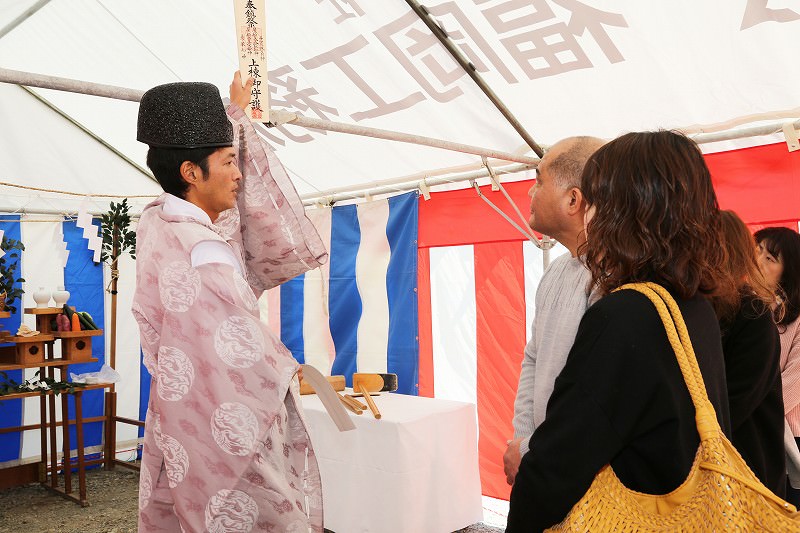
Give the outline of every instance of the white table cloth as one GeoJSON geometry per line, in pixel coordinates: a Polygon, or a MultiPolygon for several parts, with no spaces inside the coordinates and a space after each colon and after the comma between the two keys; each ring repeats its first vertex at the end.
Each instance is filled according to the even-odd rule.
{"type": "Polygon", "coordinates": [[[482,520],[482,504],[478,462],[476,408],[473,404],[388,393],[373,397],[383,417],[376,420],[368,409],[361,416],[348,412],[356,425],[355,431],[339,432],[315,395],[303,395],[303,404],[322,478],[325,527],[337,533],[449,533],[482,520]]]}

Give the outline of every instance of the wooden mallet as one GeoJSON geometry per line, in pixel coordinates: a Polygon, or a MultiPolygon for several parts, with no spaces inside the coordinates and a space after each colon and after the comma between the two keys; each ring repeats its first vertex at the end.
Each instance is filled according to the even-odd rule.
{"type": "Polygon", "coordinates": [[[354,391],[363,395],[366,402],[376,419],[381,419],[381,414],[371,396],[370,392],[387,392],[397,390],[397,374],[363,373],[354,373],[352,382],[354,391]]]}
{"type": "MultiPolygon", "coordinates": [[[[332,376],[325,376],[325,378],[331,385],[334,391],[341,391],[345,390],[345,375],[334,375],[332,376]]],[[[304,379],[300,379],[300,395],[316,394],[313,386],[304,379]]]]}

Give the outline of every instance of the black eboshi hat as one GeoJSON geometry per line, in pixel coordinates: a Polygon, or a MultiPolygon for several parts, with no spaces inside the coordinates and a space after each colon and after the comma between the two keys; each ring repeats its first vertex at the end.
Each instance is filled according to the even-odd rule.
{"type": "Polygon", "coordinates": [[[233,132],[231,124],[228,119],[217,87],[209,83],[201,82],[176,82],[157,86],[145,92],[140,102],[137,126],[137,140],[152,147],[184,149],[233,146],[233,132]]]}

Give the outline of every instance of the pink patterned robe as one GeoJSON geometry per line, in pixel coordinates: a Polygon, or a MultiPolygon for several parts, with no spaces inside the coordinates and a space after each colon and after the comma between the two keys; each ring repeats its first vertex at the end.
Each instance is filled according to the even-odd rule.
{"type": "Polygon", "coordinates": [[[274,155],[262,144],[241,109],[229,105],[228,114],[234,124],[235,146],[241,149],[243,135],[248,149],[239,152],[243,177],[237,207],[222,214],[212,226],[188,217],[163,213],[163,195],[145,208],[138,226],[137,287],[132,308],[140,328],[144,362],[153,377],[146,421],[139,494],[139,532],[322,532],[322,494],[318,467],[303,419],[295,374],[299,366],[284,345],[260,322],[257,299],[263,291],[323,263],[328,257],[321,240],[305,214],[297,193],[274,155]],[[214,263],[191,267],[191,247],[203,240],[227,241],[241,258],[247,280],[228,264],[214,263]]]}

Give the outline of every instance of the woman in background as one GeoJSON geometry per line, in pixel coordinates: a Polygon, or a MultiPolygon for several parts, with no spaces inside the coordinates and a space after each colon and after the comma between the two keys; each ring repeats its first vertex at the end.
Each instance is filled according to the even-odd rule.
{"type": "Polygon", "coordinates": [[[792,462],[790,457],[798,455],[797,447],[800,442],[800,318],[800,239],[800,235],[791,229],[780,227],[763,228],[754,234],[758,247],[760,265],[768,284],[778,294],[774,310],[775,320],[778,326],[781,347],[780,362],[785,417],[795,441],[795,448],[791,447],[791,442],[786,442],[790,475],[797,487],[787,486],[786,499],[796,506],[800,506],[800,477],[796,474],[792,477],[792,462]]]}
{"type": "Polygon", "coordinates": [[[706,295],[716,291],[726,253],[718,241],[720,223],[718,205],[707,167],[698,146],[685,136],[666,131],[625,134],[600,148],[588,161],[583,172],[581,189],[588,202],[586,260],[594,284],[604,296],[585,312],[566,363],[555,383],[544,421],[532,435],[529,452],[523,457],[511,494],[507,533],[540,531],[563,520],[575,503],[584,495],[598,472],[610,463],[619,479],[630,489],[651,494],[667,494],[684,482],[694,461],[699,444],[693,404],[663,324],[651,300],[634,290],[611,291],[629,282],[656,282],[668,290],[677,302],[688,329],[709,397],[723,430],[730,434],[723,354],[717,317],[706,295]]]}
{"type": "Polygon", "coordinates": [[[780,343],[771,308],[775,300],[774,292],[770,289],[759,267],[754,238],[742,220],[733,211],[721,211],[721,244],[729,254],[726,263],[733,287],[712,299],[720,321],[730,413],[733,444],[762,483],[777,495],[784,497],[786,490],[786,466],[784,450],[784,412],[780,372],[780,343]]]}

